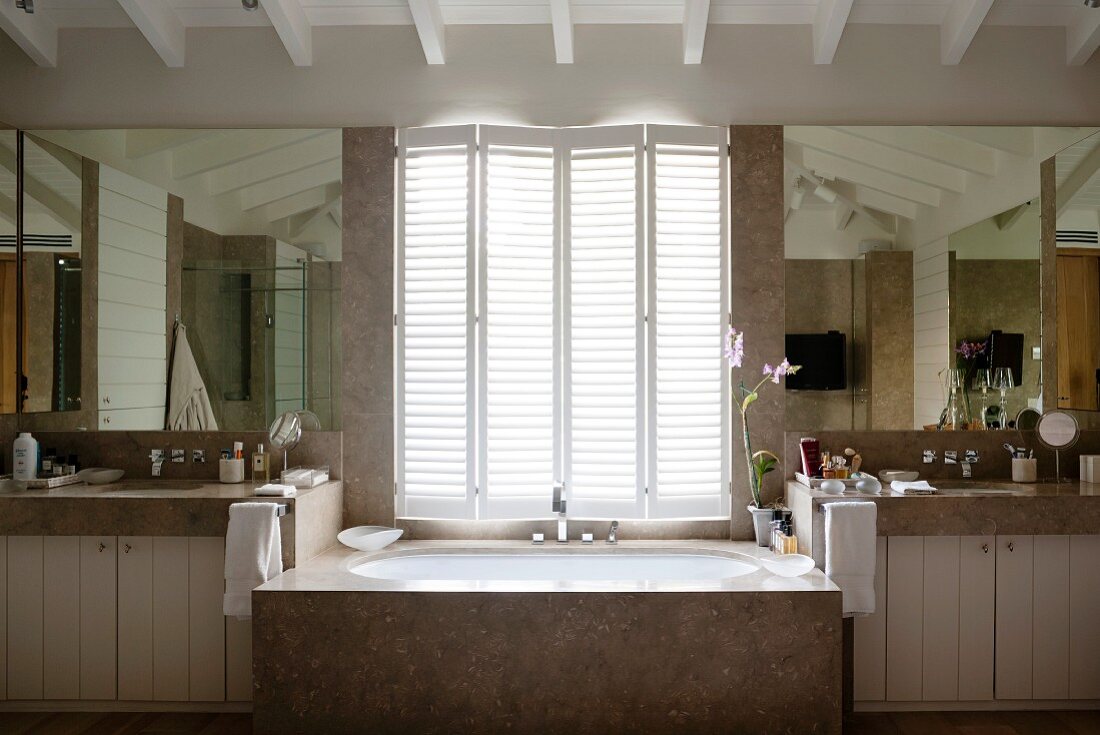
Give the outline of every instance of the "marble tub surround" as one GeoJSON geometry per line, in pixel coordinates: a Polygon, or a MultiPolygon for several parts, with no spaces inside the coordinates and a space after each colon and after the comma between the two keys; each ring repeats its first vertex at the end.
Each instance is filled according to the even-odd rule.
{"type": "MultiPolygon", "coordinates": [[[[162,480],[217,480],[219,452],[232,447],[235,441],[243,441],[246,455],[246,479],[250,479],[250,456],[261,442],[271,454],[272,479],[277,480],[283,466],[282,452],[272,452],[267,431],[176,432],[160,431],[33,431],[42,451],[51,448],[62,454],[77,454],[81,467],[106,467],[125,470],[127,479],[152,478],[150,454],[153,449],[184,449],[185,463],[165,461],[162,467],[162,480]],[[206,455],[205,463],[192,463],[193,449],[203,449],[206,455]]],[[[331,479],[341,479],[343,433],[338,431],[303,431],[301,442],[290,453],[290,466],[329,466],[331,479]]],[[[5,469],[11,467],[13,434],[2,437],[5,469]]]]}
{"type": "Polygon", "coordinates": [[[0,491],[0,536],[144,536],[217,537],[226,535],[229,507],[232,503],[249,501],[287,503],[291,511],[280,519],[284,567],[292,567],[299,561],[312,558],[334,544],[336,535],[341,530],[342,482],[333,481],[308,490],[300,490],[294,498],[255,497],[252,483],[226,484],[184,480],[124,480],[118,483],[99,486],[79,484],[52,489],[0,491]]]}
{"type": "Polygon", "coordinates": [[[797,481],[788,481],[786,502],[793,512],[793,519],[801,553],[812,556],[819,565],[824,565],[824,515],[820,507],[826,503],[850,500],[864,500],[878,504],[877,530],[878,536],[941,536],[1015,534],[1020,535],[1075,535],[1100,533],[1100,484],[1073,482],[1018,483],[976,480],[943,480],[934,481],[938,494],[927,496],[903,496],[890,494],[887,488],[879,495],[865,495],[854,492],[833,495],[812,489],[797,481]],[[982,493],[983,489],[997,489],[998,493],[982,493]]]}
{"type": "Polygon", "coordinates": [[[348,560],[421,550],[522,550],[527,553],[630,553],[641,549],[732,550],[754,553],[751,543],[623,542],[614,547],[533,547],[512,542],[400,542],[372,556],[338,547],[266,583],[253,593],[254,728],[264,733],[485,733],[508,732],[583,733],[624,732],[666,733],[839,733],[841,729],[841,639],[840,592],[816,570],[803,578],[784,579],[758,572],[730,580],[721,590],[653,593],[641,591],[474,591],[473,583],[452,583],[451,591],[412,591],[382,587],[407,583],[373,581],[346,571],[348,560]]]}
{"type": "MultiPolygon", "coordinates": [[[[557,519],[531,520],[487,520],[483,521],[406,519],[399,518],[393,525],[404,530],[403,540],[445,539],[450,540],[501,540],[530,541],[532,533],[541,532],[548,541],[557,537],[557,519]]],[[[679,540],[686,539],[729,540],[729,520],[688,521],[620,519],[618,535],[620,540],[679,540]]],[[[591,533],[598,542],[606,539],[610,524],[608,520],[588,520],[569,518],[569,538],[579,542],[583,533],[591,533]]]]}

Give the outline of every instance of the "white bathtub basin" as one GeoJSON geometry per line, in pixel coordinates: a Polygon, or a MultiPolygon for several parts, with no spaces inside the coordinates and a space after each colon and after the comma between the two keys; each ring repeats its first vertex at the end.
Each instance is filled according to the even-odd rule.
{"type": "Polygon", "coordinates": [[[397,556],[350,565],[350,571],[364,577],[383,580],[416,581],[482,581],[585,582],[714,581],[747,575],[758,570],[754,563],[720,555],[655,553],[645,554],[617,553],[446,553],[397,556]]]}

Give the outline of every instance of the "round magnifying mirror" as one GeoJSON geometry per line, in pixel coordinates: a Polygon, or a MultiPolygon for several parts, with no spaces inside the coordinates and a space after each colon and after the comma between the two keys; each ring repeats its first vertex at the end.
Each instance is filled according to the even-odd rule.
{"type": "Polygon", "coordinates": [[[1056,468],[1055,478],[1058,483],[1062,481],[1060,470],[1060,452],[1075,445],[1080,435],[1078,422],[1073,415],[1060,411],[1050,411],[1042,415],[1037,422],[1035,427],[1037,438],[1042,445],[1055,452],[1056,468]]]}
{"type": "Polygon", "coordinates": [[[277,417],[272,423],[269,429],[269,440],[273,449],[284,451],[284,470],[288,467],[287,454],[300,442],[302,431],[302,423],[298,414],[292,411],[288,411],[277,417]]]}
{"type": "Polygon", "coordinates": [[[1037,424],[1041,416],[1040,412],[1033,408],[1028,407],[1019,411],[1015,420],[1016,428],[1020,430],[1035,430],[1037,424]]]}
{"type": "Polygon", "coordinates": [[[303,431],[321,431],[321,423],[319,418],[314,412],[304,409],[297,412],[301,425],[303,431]]]}

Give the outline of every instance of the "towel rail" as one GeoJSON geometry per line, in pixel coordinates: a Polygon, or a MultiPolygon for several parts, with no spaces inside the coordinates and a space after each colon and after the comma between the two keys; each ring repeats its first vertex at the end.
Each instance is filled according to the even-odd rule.
{"type": "Polygon", "coordinates": [[[276,506],[276,517],[282,517],[293,511],[291,507],[288,503],[277,503],[276,506]]]}

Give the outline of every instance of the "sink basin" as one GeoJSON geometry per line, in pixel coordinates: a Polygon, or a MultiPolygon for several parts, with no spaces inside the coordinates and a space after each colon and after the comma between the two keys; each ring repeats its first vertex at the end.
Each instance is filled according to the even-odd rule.
{"type": "Polygon", "coordinates": [[[104,489],[112,494],[129,494],[155,496],[163,494],[169,494],[200,489],[203,483],[195,482],[157,482],[148,484],[140,483],[135,483],[131,486],[111,486],[104,489]]]}
{"type": "Polygon", "coordinates": [[[1020,490],[997,488],[957,488],[953,489],[948,489],[943,491],[944,493],[970,495],[1004,495],[1009,496],[1026,494],[1020,490]]]}

